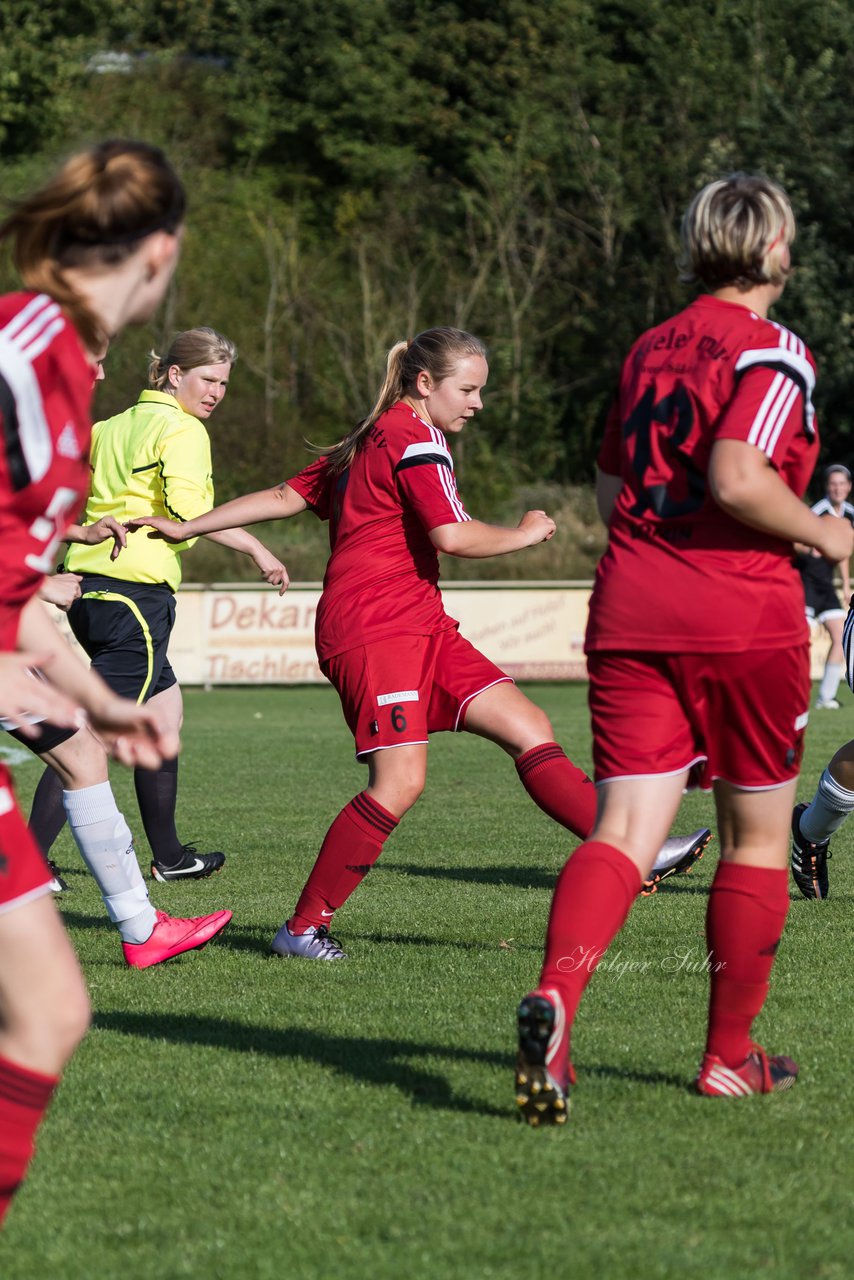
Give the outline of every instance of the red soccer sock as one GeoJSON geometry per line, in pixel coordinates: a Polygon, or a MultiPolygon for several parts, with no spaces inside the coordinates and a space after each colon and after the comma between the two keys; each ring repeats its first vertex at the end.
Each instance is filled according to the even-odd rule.
{"type": "Polygon", "coordinates": [[[596,790],[590,778],[570,761],[558,743],[549,742],[530,749],[516,760],[516,768],[523,785],[534,802],[550,817],[583,839],[589,837],[595,823],[597,804],[596,790]]]}
{"type": "Polygon", "coordinates": [[[396,817],[364,792],[356,796],[339,814],[328,831],[310,876],[301,894],[289,926],[293,933],[302,933],[309,927],[328,923],[333,913],[348,899],[379,857],[385,841],[399,823],[396,817]]]}
{"type": "Polygon", "coordinates": [[[557,987],[562,995],[568,1026],[572,1024],[582,994],[596,967],[624,923],[640,889],[641,877],[637,866],[622,852],[604,842],[590,841],[581,845],[569,858],[558,879],[553,897],[547,932],[545,956],[539,987],[557,987]]]}
{"type": "Polygon", "coordinates": [[[14,1195],[23,1180],[34,1151],[35,1134],[60,1078],[38,1073],[0,1057],[0,1221],[1,1223],[14,1195]]]}
{"type": "Polygon", "coordinates": [[[750,1029],[766,999],[770,974],[785,922],[789,904],[787,871],[723,862],[719,864],[711,889],[707,911],[706,933],[711,969],[710,1009],[706,1052],[720,1057],[727,1066],[735,1068],[743,1063],[751,1048],[750,1029]]]}

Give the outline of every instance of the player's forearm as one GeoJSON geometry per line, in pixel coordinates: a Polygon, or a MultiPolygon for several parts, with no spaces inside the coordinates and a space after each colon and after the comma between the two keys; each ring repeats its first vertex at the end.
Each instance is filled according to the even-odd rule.
{"type": "Polygon", "coordinates": [[[238,551],[254,558],[263,547],[259,540],[242,528],[228,529],[209,533],[204,536],[211,541],[238,551]]]}
{"type": "Polygon", "coordinates": [[[185,523],[186,536],[190,538],[239,528],[245,525],[290,517],[304,510],[307,504],[301,496],[286,483],[269,489],[242,496],[215,508],[185,523]]]}
{"type": "Polygon", "coordinates": [[[440,552],[462,558],[487,558],[511,553],[532,545],[530,532],[521,528],[507,528],[472,520],[443,526],[429,532],[431,540],[440,552]]]}

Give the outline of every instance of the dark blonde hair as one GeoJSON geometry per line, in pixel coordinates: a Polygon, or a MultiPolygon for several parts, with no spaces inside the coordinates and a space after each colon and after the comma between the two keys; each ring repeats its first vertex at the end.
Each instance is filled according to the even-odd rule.
{"type": "Polygon", "coordinates": [[[149,387],[156,390],[167,390],[169,367],[177,366],[184,372],[207,365],[227,363],[233,366],[239,356],[235,344],[212,328],[203,326],[177,333],[173,338],[166,353],[162,356],[151,350],[148,374],[149,387]]]}
{"type": "Polygon", "coordinates": [[[682,240],[681,279],[687,283],[699,283],[712,290],[730,285],[743,290],[762,284],[783,284],[789,271],[782,264],[784,249],[794,241],[796,232],[795,220],[788,197],[782,187],[764,176],[737,172],[708,184],[694,197],[683,219],[682,240]]]}
{"type": "Polygon", "coordinates": [[[370,413],[345,437],[335,445],[321,451],[326,455],[332,472],[341,472],[350,465],[367,433],[384,412],[409,392],[414,391],[419,372],[426,371],[437,384],[453,374],[459,360],[468,356],[487,357],[486,348],[482,341],[468,332],[449,327],[438,327],[424,331],[411,340],[398,342],[388,352],[385,378],[370,413]]]}
{"type": "Polygon", "coordinates": [[[174,235],[183,221],[186,203],[184,187],[161,150],[146,143],[112,138],[70,157],[52,178],[36,192],[15,203],[12,213],[0,224],[0,240],[11,240],[15,266],[26,287],[51,296],[65,311],[90,351],[109,340],[99,319],[66,279],[66,269],[117,266],[132,254],[144,238],[160,230],[174,235]]]}

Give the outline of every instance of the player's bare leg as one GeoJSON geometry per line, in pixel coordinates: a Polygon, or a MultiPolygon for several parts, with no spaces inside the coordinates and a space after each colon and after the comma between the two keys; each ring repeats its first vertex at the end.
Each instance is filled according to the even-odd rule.
{"type": "Polygon", "coordinates": [[[816,709],[840,709],[836,695],[845,672],[845,662],[842,642],[844,617],[825,617],[821,620],[830,637],[831,643],[816,701],[816,709]]]}
{"type": "MultiPolygon", "coordinates": [[[[597,800],[594,788],[588,775],[572,763],[557,743],[548,716],[510,682],[494,685],[477,695],[464,709],[466,730],[496,743],[513,758],[522,784],[536,804],[553,819],[584,840],[590,836],[596,817],[597,800]]],[[[675,874],[688,872],[701,855],[711,839],[711,830],[703,827],[687,835],[665,838],[645,879],[643,893],[654,893],[661,881],[675,874]]]]}

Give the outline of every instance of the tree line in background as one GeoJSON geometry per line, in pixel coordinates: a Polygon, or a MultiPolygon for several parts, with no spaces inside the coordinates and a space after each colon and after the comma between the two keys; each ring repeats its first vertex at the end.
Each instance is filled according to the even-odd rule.
{"type": "Polygon", "coordinates": [[[459,442],[457,464],[465,497],[480,511],[491,510],[531,483],[586,484],[592,477],[599,434],[621,359],[637,333],[689,299],[676,268],[680,212],[701,182],[735,168],[764,171],[787,186],[800,221],[793,279],[775,316],[800,332],[817,356],[824,456],[851,460],[854,453],[851,220],[854,197],[854,6],[843,0],[564,0],[318,0],[52,0],[5,0],[0,17],[0,173],[6,198],[38,181],[62,153],[95,137],[137,135],[163,145],[188,182],[191,206],[184,258],[166,307],[150,331],[127,333],[109,359],[109,381],[99,393],[99,417],[127,406],[141,388],[147,350],[178,328],[209,323],[236,340],[241,354],[227,399],[212,423],[220,497],[284,477],[306,461],[304,441],[332,443],[370,407],[390,344],[429,325],[450,323],[479,333],[491,348],[487,407],[459,442]]]}

